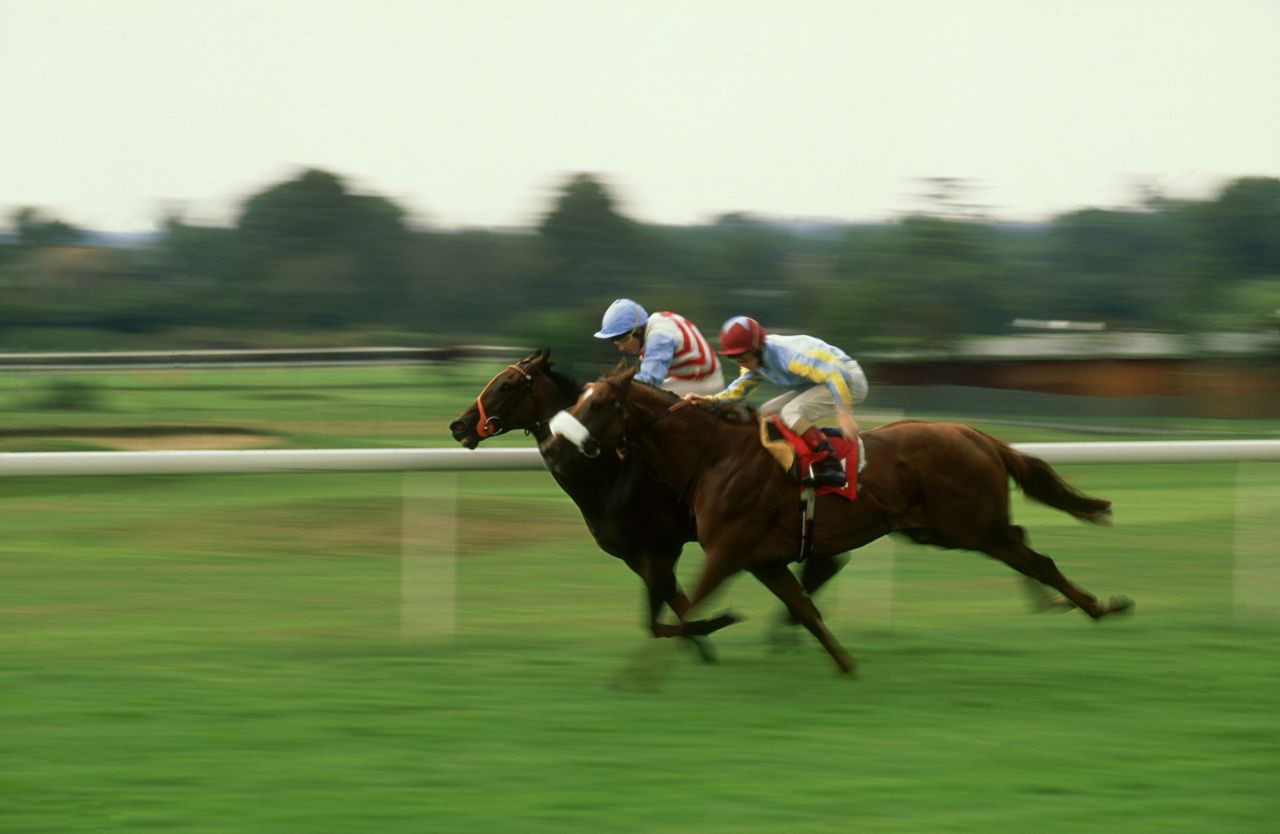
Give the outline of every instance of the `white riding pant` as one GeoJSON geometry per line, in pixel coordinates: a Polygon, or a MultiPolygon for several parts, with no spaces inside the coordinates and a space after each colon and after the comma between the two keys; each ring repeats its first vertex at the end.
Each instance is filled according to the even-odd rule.
{"type": "MultiPolygon", "coordinates": [[[[764,403],[759,410],[763,414],[778,414],[785,425],[793,431],[801,433],[811,426],[822,426],[824,421],[835,416],[837,407],[830,390],[824,383],[806,389],[789,391],[764,403]]],[[[843,364],[849,383],[851,399],[854,404],[864,401],[868,392],[868,384],[864,372],[855,360],[843,364]]]]}

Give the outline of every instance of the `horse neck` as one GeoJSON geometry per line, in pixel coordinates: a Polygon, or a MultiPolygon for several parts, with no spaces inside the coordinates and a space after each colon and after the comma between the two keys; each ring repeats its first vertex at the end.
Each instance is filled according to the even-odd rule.
{"type": "Polygon", "coordinates": [[[541,384],[535,380],[535,396],[537,397],[538,411],[535,417],[536,423],[525,428],[532,433],[539,444],[550,435],[547,423],[555,414],[573,405],[579,395],[580,389],[572,380],[554,371],[543,369],[543,375],[550,384],[541,384]]]}
{"type": "Polygon", "coordinates": [[[714,432],[719,432],[718,417],[692,405],[685,405],[665,416],[659,416],[672,404],[653,395],[644,394],[640,396],[633,395],[628,403],[628,412],[636,422],[628,427],[629,441],[637,445],[661,479],[677,492],[686,493],[707,463],[702,457],[711,450],[706,447],[714,432]]]}

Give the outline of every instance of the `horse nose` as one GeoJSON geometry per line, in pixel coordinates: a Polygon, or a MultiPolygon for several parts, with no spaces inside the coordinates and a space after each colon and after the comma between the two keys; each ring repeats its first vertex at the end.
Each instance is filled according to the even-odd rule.
{"type": "Polygon", "coordinates": [[[469,426],[467,421],[460,419],[450,424],[450,428],[451,434],[454,440],[469,448],[473,448],[477,445],[475,437],[469,426]]]}

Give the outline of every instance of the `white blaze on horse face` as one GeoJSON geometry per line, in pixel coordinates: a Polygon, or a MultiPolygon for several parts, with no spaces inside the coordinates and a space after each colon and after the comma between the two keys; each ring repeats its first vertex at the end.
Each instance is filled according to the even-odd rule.
{"type": "Polygon", "coordinates": [[[591,437],[590,431],[579,421],[567,411],[562,410],[554,416],[547,426],[553,434],[561,436],[573,443],[580,452],[585,452],[585,445],[591,437]]]}

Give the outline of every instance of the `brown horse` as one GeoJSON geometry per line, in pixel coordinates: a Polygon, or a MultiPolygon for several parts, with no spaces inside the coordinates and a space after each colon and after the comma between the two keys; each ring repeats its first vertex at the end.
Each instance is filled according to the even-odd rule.
{"type": "MultiPolygon", "coordinates": [[[[643,454],[663,480],[689,497],[706,561],[690,601],[694,609],[729,576],[746,569],[769,588],[823,645],[843,672],[853,671],[853,660],[827,629],[815,604],[787,567],[800,556],[801,520],[797,511],[799,486],[760,444],[757,424],[738,424],[643,383],[633,383],[634,372],[614,372],[585,387],[575,406],[551,420],[554,437],[540,445],[553,470],[607,447],[626,446],[643,454]]],[[[1008,482],[1011,477],[1030,498],[1090,523],[1107,523],[1111,503],[1074,490],[1046,463],[975,429],[958,424],[900,421],[862,433],[868,465],[859,476],[859,496],[853,503],[835,495],[818,497],[811,560],[822,561],[896,531],[917,542],[981,552],[1004,562],[1025,576],[1055,589],[1095,620],[1131,608],[1129,599],[1114,598],[1106,605],[1065,578],[1051,559],[1029,548],[1022,528],[1010,523],[1008,482]]],[[[659,626],[661,636],[685,636],[692,632],[684,625],[659,626]]]]}
{"type": "MultiPolygon", "coordinates": [[[[681,619],[689,611],[689,600],[678,584],[674,569],[685,544],[696,539],[692,513],[672,489],[654,476],[638,454],[624,458],[611,454],[588,458],[576,455],[551,471],[556,481],[577,505],[600,549],[621,560],[643,580],[646,590],[647,627],[654,636],[665,636],[659,619],[664,603],[681,619]]],[[[546,424],[555,414],[577,401],[581,386],[553,368],[549,351],[538,351],[506,367],[491,379],[470,407],[449,425],[453,438],[472,450],[484,439],[522,429],[541,442],[551,436],[546,424]]],[[[805,567],[803,585],[811,594],[840,568],[839,561],[805,567]]],[[[737,620],[729,614],[686,626],[698,635],[707,634],[737,620]]],[[[694,641],[705,660],[713,659],[711,646],[700,638],[694,641]]]]}

